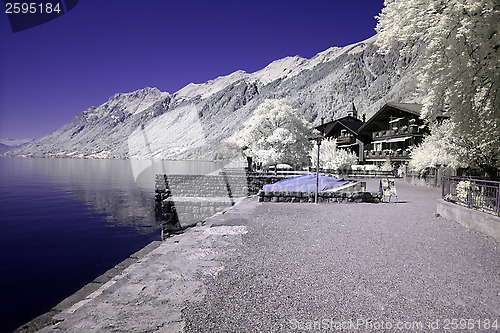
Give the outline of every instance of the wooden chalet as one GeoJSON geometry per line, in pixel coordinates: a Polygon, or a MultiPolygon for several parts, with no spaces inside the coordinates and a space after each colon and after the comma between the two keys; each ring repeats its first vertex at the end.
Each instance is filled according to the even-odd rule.
{"type": "Polygon", "coordinates": [[[332,138],[336,139],[337,145],[338,148],[345,149],[356,153],[361,163],[363,159],[364,144],[365,140],[359,133],[359,129],[364,124],[364,120],[358,119],[358,113],[353,103],[352,110],[348,111],[347,116],[320,125],[315,128],[321,132],[325,138],[332,138]]]}
{"type": "Polygon", "coordinates": [[[388,159],[392,162],[404,162],[410,159],[408,153],[411,146],[418,144],[422,141],[424,134],[428,133],[429,129],[420,117],[422,105],[418,104],[404,103],[387,103],[374,115],[358,129],[358,133],[370,139],[365,142],[363,154],[365,163],[375,162],[382,162],[388,159]]]}

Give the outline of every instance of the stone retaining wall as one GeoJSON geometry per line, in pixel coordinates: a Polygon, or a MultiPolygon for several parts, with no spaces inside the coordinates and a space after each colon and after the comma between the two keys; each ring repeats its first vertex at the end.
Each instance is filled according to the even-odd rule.
{"type": "MultiPolygon", "coordinates": [[[[357,202],[363,202],[376,203],[380,202],[382,197],[380,193],[364,192],[360,191],[352,192],[332,192],[326,191],[318,193],[318,203],[326,203],[357,202]]],[[[259,202],[286,202],[309,203],[315,202],[315,192],[305,191],[260,191],[258,194],[259,202]]]]}
{"type": "Polygon", "coordinates": [[[208,175],[173,175],[157,174],[155,180],[156,200],[162,200],[172,196],[177,197],[244,197],[255,194],[265,185],[273,183],[288,178],[284,176],[269,176],[265,175],[261,176],[249,175],[242,174],[238,175],[234,174],[208,175]]]}
{"type": "Polygon", "coordinates": [[[284,176],[252,175],[238,174],[234,172],[230,174],[210,175],[173,175],[157,174],[155,180],[155,204],[156,220],[162,223],[162,239],[206,219],[232,206],[237,198],[255,194],[265,185],[288,178],[284,176]]]}
{"type": "Polygon", "coordinates": [[[175,233],[188,227],[193,226],[202,221],[224,210],[233,206],[234,202],[227,198],[196,198],[184,197],[174,198],[170,197],[164,200],[156,202],[157,206],[156,210],[157,220],[162,222],[162,239],[164,239],[175,233]]]}

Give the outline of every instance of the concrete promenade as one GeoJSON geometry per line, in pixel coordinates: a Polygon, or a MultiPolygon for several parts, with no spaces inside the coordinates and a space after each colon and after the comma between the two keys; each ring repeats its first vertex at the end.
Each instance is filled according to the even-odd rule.
{"type": "MultiPolygon", "coordinates": [[[[439,197],[439,190],[414,186],[396,180],[399,203],[358,203],[324,204],[258,203],[256,198],[246,199],[231,210],[166,241],[90,295],[54,317],[54,325],[46,327],[39,332],[238,332],[349,331],[440,332],[463,328],[464,332],[500,332],[500,243],[477,232],[468,230],[463,226],[436,216],[436,201],[439,197]]],[[[378,180],[367,180],[368,191],[378,191],[378,180]]]]}

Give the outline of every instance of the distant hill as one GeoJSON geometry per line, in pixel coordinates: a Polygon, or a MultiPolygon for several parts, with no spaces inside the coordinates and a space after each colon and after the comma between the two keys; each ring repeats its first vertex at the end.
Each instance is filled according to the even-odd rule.
{"type": "Polygon", "coordinates": [[[387,102],[420,102],[413,97],[416,91],[415,70],[419,54],[417,46],[412,56],[401,56],[397,51],[385,56],[377,54],[374,37],[346,47],[333,47],[309,59],[294,56],[277,60],[255,73],[240,71],[199,84],[190,84],[173,94],[148,87],[134,92],[117,94],[99,107],[93,107],[78,114],[73,121],[34,143],[8,154],[12,156],[35,156],[105,158],[213,159],[218,156],[218,146],[222,140],[231,136],[266,98],[285,98],[312,125],[318,125],[323,117],[327,121],[344,115],[354,102],[360,115],[365,112],[367,119],[387,102]]]}
{"type": "Polygon", "coordinates": [[[0,154],[6,153],[6,152],[15,150],[26,146],[34,142],[36,140],[32,139],[14,139],[8,138],[6,139],[0,139],[0,154]]]}

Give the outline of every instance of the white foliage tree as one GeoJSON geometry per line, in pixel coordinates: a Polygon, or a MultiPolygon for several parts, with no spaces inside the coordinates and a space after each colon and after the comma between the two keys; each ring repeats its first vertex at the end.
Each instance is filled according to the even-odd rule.
{"type": "Polygon", "coordinates": [[[440,110],[445,110],[455,125],[452,129],[455,136],[460,137],[459,144],[469,153],[464,157],[471,166],[478,166],[492,173],[499,166],[500,128],[500,4],[499,0],[385,0],[385,7],[377,18],[379,22],[376,29],[378,33],[377,44],[383,54],[394,48],[398,48],[402,53],[409,52],[414,44],[421,44],[424,52],[418,77],[421,92],[424,96],[423,117],[433,121],[440,110]]]}
{"type": "MultiPolygon", "coordinates": [[[[337,170],[342,172],[350,169],[352,165],[356,164],[358,162],[358,158],[356,154],[342,149],[337,149],[337,143],[335,139],[323,140],[320,146],[320,168],[325,169],[330,169],[337,170]]],[[[316,167],[317,159],[317,146],[315,146],[310,152],[309,154],[311,158],[313,167],[316,167]]]]}
{"type": "Polygon", "coordinates": [[[242,148],[247,156],[251,156],[256,161],[261,162],[265,165],[272,165],[280,163],[286,163],[295,166],[307,165],[309,162],[308,154],[312,144],[308,139],[311,133],[309,127],[309,123],[298,115],[297,111],[288,105],[284,99],[274,100],[268,99],[259,105],[252,116],[244,124],[244,128],[228,140],[242,148]]]}
{"type": "Polygon", "coordinates": [[[468,166],[465,161],[468,159],[461,158],[469,153],[456,141],[460,140],[454,135],[456,125],[449,120],[445,120],[441,125],[434,124],[431,129],[432,135],[425,137],[422,143],[418,146],[413,148],[410,153],[411,160],[410,163],[410,167],[417,172],[422,173],[429,167],[445,166],[455,168],[464,167],[468,166]]]}

